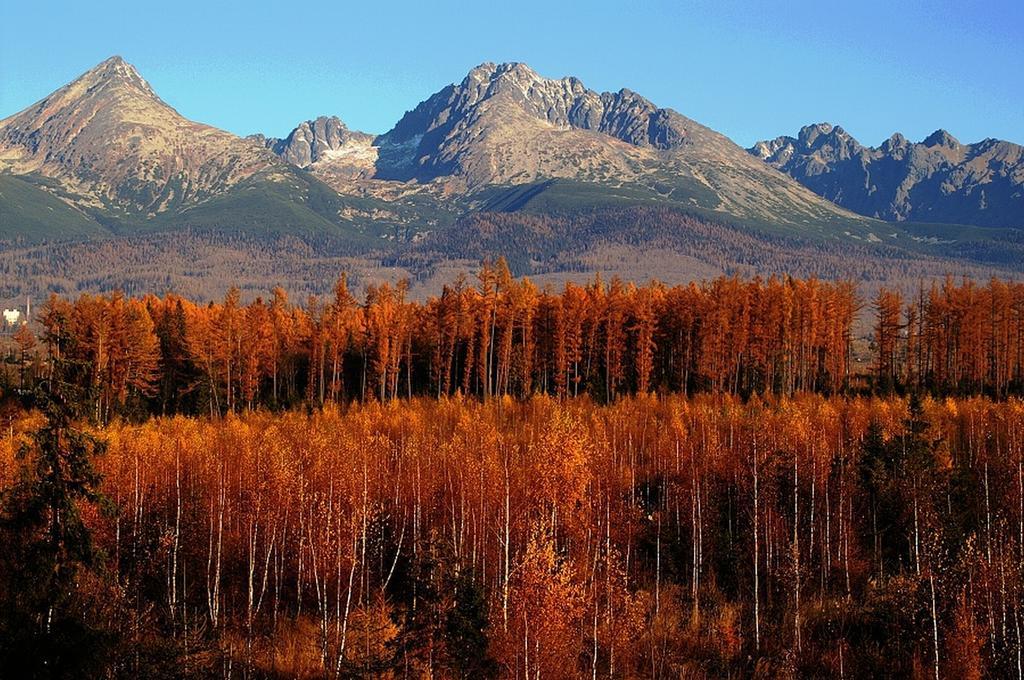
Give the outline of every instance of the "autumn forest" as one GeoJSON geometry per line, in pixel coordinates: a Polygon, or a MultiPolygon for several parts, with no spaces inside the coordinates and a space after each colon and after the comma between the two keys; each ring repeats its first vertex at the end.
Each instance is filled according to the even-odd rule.
{"type": "Polygon", "coordinates": [[[172,295],[53,297],[6,342],[0,446],[0,666],[18,677],[187,678],[675,678],[882,677],[965,678],[1024,677],[1024,283],[945,280],[863,298],[853,282],[724,278],[677,287],[612,281],[540,289],[499,262],[423,301],[411,300],[405,284],[373,286],[358,297],[341,276],[329,298],[293,301],[282,288],[247,302],[236,289],[208,305],[172,295]]]}

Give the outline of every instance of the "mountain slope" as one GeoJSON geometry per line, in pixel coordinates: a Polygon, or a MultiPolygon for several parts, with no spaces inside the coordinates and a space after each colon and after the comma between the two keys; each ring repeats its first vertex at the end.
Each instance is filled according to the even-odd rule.
{"type": "Polygon", "coordinates": [[[20,177],[8,174],[0,174],[0,242],[30,242],[68,238],[86,239],[111,235],[108,230],[82,211],[67,203],[41,187],[45,182],[44,178],[20,177]]]}
{"type": "Polygon", "coordinates": [[[758,143],[749,150],[751,154],[788,174],[819,195],[862,215],[888,220],[969,224],[990,227],[1024,227],[1024,147],[1009,142],[991,139],[973,144],[962,144],[946,131],[938,130],[920,143],[912,143],[897,133],[878,147],[866,147],[838,126],[823,123],[803,127],[796,138],[785,136],[758,143]]]}

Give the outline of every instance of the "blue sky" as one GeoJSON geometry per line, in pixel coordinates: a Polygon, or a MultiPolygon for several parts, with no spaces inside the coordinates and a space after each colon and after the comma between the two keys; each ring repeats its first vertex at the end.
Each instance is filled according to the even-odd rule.
{"type": "Polygon", "coordinates": [[[876,145],[896,130],[917,141],[941,126],[966,142],[994,136],[1024,144],[1024,1],[866,1],[853,3],[625,2],[598,0],[580,4],[545,2],[286,3],[246,2],[40,2],[6,3],[0,21],[0,118],[22,109],[109,56],[118,53],[134,64],[165,100],[188,117],[241,134],[284,135],[300,121],[323,114],[337,114],[353,128],[383,133],[409,108],[483,61],[525,61],[545,77],[575,75],[597,91],[629,88],[720,131],[746,146],[761,138],[795,133],[802,124],[825,121],[841,124],[864,143],[876,145]]]}

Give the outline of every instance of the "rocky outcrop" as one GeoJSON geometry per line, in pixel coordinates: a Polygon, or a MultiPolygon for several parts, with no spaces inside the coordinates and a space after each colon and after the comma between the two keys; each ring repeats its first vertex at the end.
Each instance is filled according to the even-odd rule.
{"type": "Polygon", "coordinates": [[[327,164],[334,165],[345,164],[357,167],[364,171],[372,171],[376,153],[372,145],[375,136],[369,134],[350,130],[337,116],[321,116],[314,120],[302,122],[285,139],[263,139],[264,145],[284,160],[300,168],[305,168],[318,164],[327,164]]]}

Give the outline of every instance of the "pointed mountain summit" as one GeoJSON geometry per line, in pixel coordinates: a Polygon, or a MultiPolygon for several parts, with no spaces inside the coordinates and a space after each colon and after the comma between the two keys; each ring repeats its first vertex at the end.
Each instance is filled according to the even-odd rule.
{"type": "Polygon", "coordinates": [[[35,174],[58,181],[74,203],[84,208],[110,210],[123,215],[154,214],[195,203],[220,192],[268,166],[276,160],[269,152],[226,132],[185,119],[159,97],[131,64],[115,55],[32,106],[0,122],[0,168],[19,174],[35,174]]]}
{"type": "Polygon", "coordinates": [[[841,127],[825,122],[805,126],[800,129],[796,138],[784,137],[758,142],[748,152],[764,160],[785,158],[789,159],[795,154],[814,155],[817,159],[848,158],[860,152],[863,147],[841,127]]]}
{"type": "Polygon", "coordinates": [[[954,148],[960,146],[959,141],[945,130],[939,129],[934,132],[925,139],[922,143],[925,147],[945,146],[943,147],[954,148]]]}
{"type": "Polygon", "coordinates": [[[119,55],[115,55],[102,62],[92,69],[81,76],[78,80],[87,87],[110,87],[121,86],[129,88],[134,88],[152,97],[157,98],[149,84],[142,77],[136,69],[119,55]]]}
{"type": "Polygon", "coordinates": [[[755,144],[748,152],[786,173],[819,195],[864,216],[897,221],[933,222],[1016,228],[1024,227],[1024,147],[1009,142],[989,139],[975,144],[962,144],[947,131],[939,129],[919,143],[912,143],[897,132],[878,147],[866,147],[837,127],[825,123],[802,127],[796,138],[785,136],[755,144]]]}

